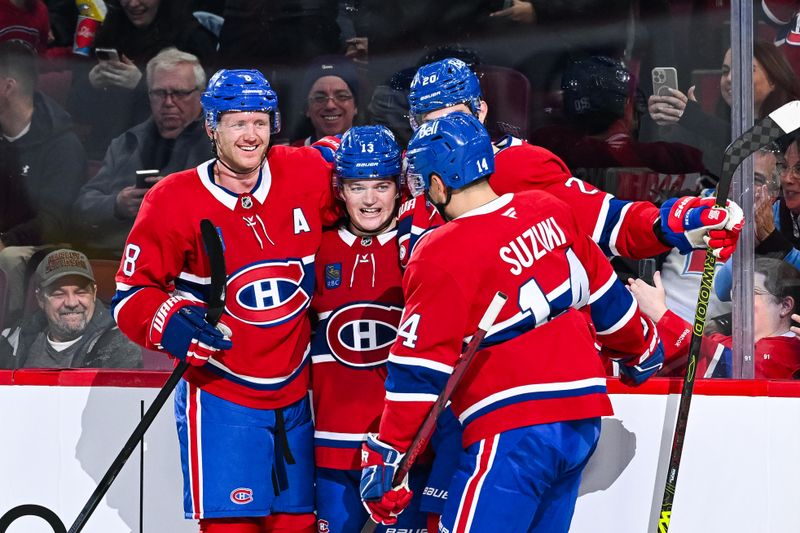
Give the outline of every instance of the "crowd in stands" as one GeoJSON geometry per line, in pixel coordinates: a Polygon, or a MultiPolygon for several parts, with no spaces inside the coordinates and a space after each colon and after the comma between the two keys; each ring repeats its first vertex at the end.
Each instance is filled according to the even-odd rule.
{"type": "MultiPolygon", "coordinates": [[[[195,166],[213,157],[203,121],[200,99],[208,77],[219,68],[260,68],[281,97],[280,131],[272,130],[272,143],[302,146],[361,124],[385,124],[403,147],[411,135],[407,98],[411,79],[419,66],[446,57],[458,57],[479,73],[488,105],[487,129],[496,138],[510,133],[554,152],[574,174],[621,198],[661,202],[683,190],[695,194],[715,185],[731,135],[731,73],[734,69],[728,37],[715,40],[719,10],[679,1],[547,2],[536,0],[471,0],[460,2],[345,0],[281,0],[275,3],[241,0],[0,0],[0,301],[0,368],[48,367],[142,367],[142,352],[120,334],[99,294],[90,261],[118,259],[148,188],[169,174],[195,166]],[[677,65],[679,87],[652,95],[651,68],[677,65]],[[686,5],[693,6],[693,24],[707,23],[708,33],[693,31],[683,40],[669,37],[686,5]],[[53,72],[66,73],[67,84],[46,83],[53,72]]],[[[791,336],[800,275],[800,140],[789,138],[756,155],[756,354],[765,343],[786,343],[786,359],[756,360],[757,377],[787,378],[800,373],[800,342],[791,336]]],[[[800,7],[764,1],[756,10],[758,40],[752,54],[754,113],[758,119],[800,95],[797,24],[800,7]]],[[[704,253],[673,251],[658,258],[658,272],[651,284],[631,276],[629,287],[649,317],[679,338],[693,318],[704,253]]],[[[731,376],[729,319],[703,344],[708,376],[731,376]]],[[[711,316],[730,314],[732,260],[720,262],[711,316]]],[[[619,262],[620,277],[627,279],[634,268],[619,262]]],[[[683,358],[683,345],[673,344],[675,360],[683,358]]],[[[668,366],[663,375],[680,373],[679,365],[668,366]]],[[[176,209],[192,199],[174,198],[176,209]]]]}

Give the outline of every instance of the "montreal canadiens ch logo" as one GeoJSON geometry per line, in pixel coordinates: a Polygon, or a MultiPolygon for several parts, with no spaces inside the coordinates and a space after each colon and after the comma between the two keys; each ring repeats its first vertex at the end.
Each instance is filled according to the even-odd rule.
{"type": "Polygon", "coordinates": [[[357,303],[337,309],[329,318],[326,329],[326,337],[333,356],[344,365],[360,368],[376,366],[385,363],[388,357],[390,348],[396,337],[402,311],[401,307],[371,303],[357,303]]]}
{"type": "Polygon", "coordinates": [[[252,489],[246,488],[237,488],[230,493],[230,499],[234,504],[241,505],[247,504],[253,501],[253,493],[252,489]]]}
{"type": "Polygon", "coordinates": [[[310,301],[310,296],[301,285],[305,275],[302,263],[299,259],[280,262],[264,262],[249,266],[231,275],[227,287],[229,296],[226,302],[226,310],[233,316],[247,323],[260,326],[274,326],[290,320],[305,310],[310,301]]]}

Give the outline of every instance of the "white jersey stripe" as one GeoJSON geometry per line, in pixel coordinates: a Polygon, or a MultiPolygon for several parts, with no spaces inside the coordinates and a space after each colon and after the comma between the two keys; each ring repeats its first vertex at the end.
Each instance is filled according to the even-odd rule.
{"type": "Polygon", "coordinates": [[[288,375],[271,378],[263,378],[245,375],[234,372],[217,360],[213,359],[209,359],[208,364],[215,366],[224,372],[242,380],[255,384],[262,385],[271,385],[278,384],[292,377],[301,368],[309,354],[310,350],[310,343],[309,343],[298,366],[293,369],[288,375]]]}
{"type": "Polygon", "coordinates": [[[439,397],[435,394],[417,393],[399,393],[387,391],[386,394],[386,400],[398,402],[434,402],[439,397]]]}
{"type": "Polygon", "coordinates": [[[597,331],[597,335],[609,335],[617,331],[625,326],[632,318],[636,312],[638,308],[636,300],[632,299],[629,307],[625,314],[612,326],[602,331],[597,331]]]}
{"type": "Polygon", "coordinates": [[[182,272],[176,276],[180,279],[193,283],[197,284],[206,285],[210,284],[212,278],[208,277],[203,277],[187,272],[182,272]]]}
{"type": "Polygon", "coordinates": [[[610,235],[608,245],[610,250],[615,257],[620,255],[617,248],[617,242],[619,235],[619,233],[628,210],[634,204],[630,203],[627,203],[620,212],[619,217],[610,235]]]}
{"type": "Polygon", "coordinates": [[[612,287],[614,283],[618,278],[615,273],[612,272],[607,281],[596,291],[592,292],[588,302],[589,306],[600,298],[612,287]]]}
{"type": "Polygon", "coordinates": [[[450,374],[452,373],[454,367],[450,365],[422,358],[413,357],[399,356],[390,353],[387,361],[395,364],[421,367],[430,369],[439,372],[450,374]]]}
{"type": "Polygon", "coordinates": [[[600,377],[564,382],[547,383],[526,385],[500,391],[489,396],[470,406],[463,411],[459,417],[461,424],[474,413],[492,404],[515,396],[532,393],[543,392],[568,391],[594,386],[606,386],[606,381],[604,377],[600,377]]]}
{"type": "Polygon", "coordinates": [[[600,242],[600,238],[604,229],[608,213],[611,196],[607,194],[606,195],[603,200],[602,206],[594,229],[592,235],[592,240],[597,243],[600,242]]]}
{"type": "Polygon", "coordinates": [[[367,433],[344,433],[340,432],[318,431],[314,431],[314,438],[353,442],[365,441],[367,437],[367,433]]]}

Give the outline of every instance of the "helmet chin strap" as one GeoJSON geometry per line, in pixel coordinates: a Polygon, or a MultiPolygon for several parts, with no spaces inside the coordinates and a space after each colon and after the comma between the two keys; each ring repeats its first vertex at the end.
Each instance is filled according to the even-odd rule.
{"type": "Polygon", "coordinates": [[[444,203],[435,202],[430,195],[430,191],[429,189],[425,191],[425,196],[426,200],[430,202],[437,210],[446,222],[453,220],[445,213],[445,209],[451,200],[453,188],[449,187],[445,187],[446,195],[446,199],[444,203]]]}

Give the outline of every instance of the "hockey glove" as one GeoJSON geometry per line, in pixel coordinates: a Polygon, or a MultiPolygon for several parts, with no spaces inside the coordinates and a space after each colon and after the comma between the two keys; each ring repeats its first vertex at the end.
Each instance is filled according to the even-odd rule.
{"type": "Polygon", "coordinates": [[[318,150],[327,163],[335,163],[335,153],[341,142],[341,135],[330,135],[321,138],[310,145],[314,148],[318,150]]]}
{"type": "Polygon", "coordinates": [[[165,350],[172,355],[195,366],[202,366],[218,351],[232,348],[230,329],[221,322],[215,327],[204,320],[205,308],[189,300],[173,297],[162,304],[152,322],[149,335],[149,340],[156,348],[165,350]]]}
{"type": "Polygon", "coordinates": [[[694,249],[705,248],[709,243],[714,250],[714,256],[728,258],[735,247],[743,220],[740,207],[733,202],[728,202],[729,209],[714,207],[715,199],[687,196],[680,198],[671,198],[660,207],[660,219],[659,236],[661,241],[667,245],[675,247],[684,255],[694,249]],[[714,236],[709,234],[714,230],[714,236]]]}
{"type": "Polygon", "coordinates": [[[393,479],[400,462],[405,454],[400,452],[391,446],[378,440],[376,434],[369,434],[366,441],[362,446],[362,475],[360,485],[360,492],[363,503],[374,522],[385,525],[391,525],[397,523],[397,517],[408,505],[413,495],[407,485],[407,478],[399,487],[392,487],[393,479]]]}
{"type": "Polygon", "coordinates": [[[662,368],[664,361],[664,347],[659,337],[654,323],[648,318],[643,317],[642,322],[645,338],[649,340],[649,348],[645,353],[638,357],[625,359],[621,360],[619,365],[620,375],[620,380],[625,384],[633,387],[638,386],[654,375],[662,368]]]}
{"type": "Polygon", "coordinates": [[[726,207],[728,214],[728,218],[725,225],[722,229],[710,230],[704,240],[708,247],[712,248],[715,257],[723,261],[727,261],[732,255],[735,250],[744,222],[744,217],[742,209],[734,201],[728,201],[726,207]]]}

